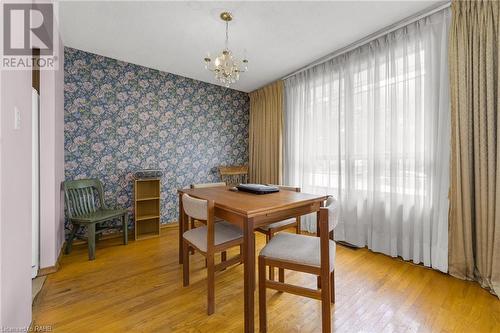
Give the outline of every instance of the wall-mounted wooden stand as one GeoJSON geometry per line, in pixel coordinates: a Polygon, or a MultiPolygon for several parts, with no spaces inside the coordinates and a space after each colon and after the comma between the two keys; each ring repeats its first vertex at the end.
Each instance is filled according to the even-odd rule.
{"type": "Polygon", "coordinates": [[[160,208],[160,179],[137,179],[134,184],[135,224],[135,239],[138,240],[154,237],[158,237],[160,233],[160,215],[161,217],[160,208]]]}

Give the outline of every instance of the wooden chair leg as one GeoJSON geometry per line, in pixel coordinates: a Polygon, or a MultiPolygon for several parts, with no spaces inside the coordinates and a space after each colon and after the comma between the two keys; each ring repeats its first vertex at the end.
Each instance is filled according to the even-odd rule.
{"type": "Polygon", "coordinates": [[[322,275],[321,282],[322,286],[321,290],[322,324],[322,333],[331,333],[331,311],[330,288],[330,284],[329,273],[322,275]]]}
{"type": "Polygon", "coordinates": [[[330,284],[331,294],[331,303],[335,303],[335,286],[334,269],[331,273],[331,280],[330,284]]]}
{"type": "Polygon", "coordinates": [[[267,332],[267,315],[266,292],[265,282],[266,276],[266,268],[264,258],[259,256],[258,261],[258,273],[259,279],[258,277],[259,293],[259,331],[262,333],[267,332]]]}
{"type": "Polygon", "coordinates": [[[274,282],[275,276],[275,268],[271,266],[269,266],[269,280],[273,280],[274,282]]]}
{"type": "Polygon", "coordinates": [[[215,311],[215,270],[214,255],[212,254],[207,254],[207,261],[208,265],[207,270],[207,314],[210,315],[214,313],[215,311]]]}
{"type": "Polygon", "coordinates": [[[239,252],[240,256],[241,260],[240,258],[240,263],[243,263],[243,244],[240,244],[239,247],[240,251],[239,252]]]}
{"type": "MultiPolygon", "coordinates": [[[[273,266],[269,266],[269,280],[275,281],[275,268],[273,266]]],[[[271,231],[270,229],[268,232],[268,234],[266,234],[266,244],[271,240],[274,235],[271,231]]]]}
{"type": "Polygon", "coordinates": [[[65,253],[67,254],[71,253],[72,249],[73,240],[78,229],[79,229],[80,225],[78,224],[73,224],[72,227],[72,229],[70,233],[69,238],[66,244],[65,253]]]}
{"type": "Polygon", "coordinates": [[[284,283],[285,281],[285,274],[284,274],[285,272],[283,268],[280,268],[278,269],[279,273],[279,282],[284,283]]]}
{"type": "Polygon", "coordinates": [[[87,236],[88,240],[88,254],[89,260],[94,260],[95,258],[95,253],[96,233],[96,224],[91,222],[88,226],[87,236]]]}
{"type": "Polygon", "coordinates": [[[128,217],[128,213],[125,213],[123,217],[122,216],[123,226],[123,244],[126,245],[128,244],[128,222],[129,218],[128,217]]]}
{"type": "MultiPolygon", "coordinates": [[[[284,270],[283,268],[279,268],[278,271],[278,278],[279,282],[284,283],[285,280],[284,275],[284,270]]],[[[274,279],[274,267],[272,267],[270,266],[271,271],[272,269],[273,281],[274,279]]],[[[270,240],[274,235],[274,233],[272,232],[270,232],[270,240]]]]}
{"type": "Polygon", "coordinates": [[[296,234],[301,234],[301,218],[299,217],[297,217],[296,230],[296,234]]]}
{"type": "MultiPolygon", "coordinates": [[[[221,262],[225,262],[227,259],[227,253],[226,251],[222,251],[221,254],[221,262]]],[[[225,268],[222,269],[223,271],[227,269],[225,268]]]]}
{"type": "Polygon", "coordinates": [[[188,243],[184,240],[183,241],[183,286],[185,287],[189,285],[189,255],[190,255],[189,251],[189,247],[188,243]]]}

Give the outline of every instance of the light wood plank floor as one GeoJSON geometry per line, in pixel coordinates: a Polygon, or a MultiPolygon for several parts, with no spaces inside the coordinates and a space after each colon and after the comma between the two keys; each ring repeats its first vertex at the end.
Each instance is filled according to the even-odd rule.
{"type": "MultiPolygon", "coordinates": [[[[192,257],[191,286],[182,288],[182,268],[177,262],[177,228],[165,228],[159,238],[135,242],[131,241],[128,246],[122,246],[119,238],[97,242],[96,261],[88,261],[86,246],[76,246],[71,255],[63,256],[60,271],[49,276],[34,306],[34,323],[38,325],[51,325],[55,332],[241,332],[243,328],[243,267],[239,265],[218,274],[216,278],[216,314],[206,316],[206,275],[203,256],[199,255],[192,257]]],[[[353,250],[338,245],[336,265],[336,303],[332,310],[334,332],[500,332],[500,301],[474,283],[462,281],[441,273],[366,250],[353,250]]],[[[267,291],[269,332],[320,332],[320,302],[293,295],[267,291]]],[[[287,271],[286,280],[305,286],[314,287],[316,279],[312,276],[287,271]]],[[[257,248],[263,247],[264,238],[258,235],[257,248]]],[[[258,310],[256,305],[256,327],[258,310]]]]}

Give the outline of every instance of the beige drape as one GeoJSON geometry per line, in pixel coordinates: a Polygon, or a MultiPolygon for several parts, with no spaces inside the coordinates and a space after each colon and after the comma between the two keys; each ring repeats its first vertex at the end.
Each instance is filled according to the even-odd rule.
{"type": "Polygon", "coordinates": [[[500,149],[498,144],[500,139],[500,121],[498,114],[500,99],[498,46],[500,42],[499,35],[499,1],[453,1],[452,6],[452,21],[450,30],[449,47],[452,131],[452,144],[449,237],[449,273],[459,278],[479,281],[482,286],[500,295],[500,149]]]}
{"type": "Polygon", "coordinates": [[[250,182],[257,183],[266,183],[281,184],[282,162],[282,139],[283,117],[283,81],[277,81],[277,82],[250,93],[250,115],[249,138],[249,172],[250,182]]]}

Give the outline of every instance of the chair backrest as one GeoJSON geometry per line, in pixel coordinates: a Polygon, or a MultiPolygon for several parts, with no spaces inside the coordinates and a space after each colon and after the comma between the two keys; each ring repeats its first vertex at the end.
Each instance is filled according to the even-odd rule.
{"type": "Polygon", "coordinates": [[[202,188],[219,187],[225,187],[226,185],[226,183],[224,182],[218,182],[216,183],[204,183],[192,184],[191,183],[190,188],[194,189],[197,188],[202,188]]]}
{"type": "Polygon", "coordinates": [[[214,201],[199,199],[192,197],[187,194],[183,194],[182,197],[183,210],[188,217],[190,222],[191,219],[206,221],[207,229],[207,253],[213,252],[215,241],[214,211],[214,201]]]}
{"type": "Polygon", "coordinates": [[[192,197],[187,194],[182,194],[182,202],[184,211],[188,217],[198,220],[206,221],[209,219],[208,214],[208,201],[206,200],[199,199],[192,197]]]}
{"type": "Polygon", "coordinates": [[[334,229],[337,224],[338,205],[337,200],[330,196],[325,203],[325,207],[321,207],[319,214],[320,221],[319,226],[320,228],[319,232],[320,240],[320,247],[321,263],[330,263],[330,232],[334,229]]]}
{"type": "Polygon", "coordinates": [[[228,186],[234,186],[243,183],[248,183],[248,166],[220,166],[219,171],[221,178],[223,182],[227,183],[228,186]]]}
{"type": "Polygon", "coordinates": [[[283,185],[265,184],[269,186],[274,186],[279,188],[281,190],[292,191],[297,192],[301,192],[301,188],[300,187],[296,187],[292,186],[283,185]]]}
{"type": "Polygon", "coordinates": [[[96,211],[100,208],[106,208],[104,201],[103,187],[101,182],[97,179],[79,179],[81,180],[64,181],[63,186],[65,195],[66,211],[69,218],[76,217],[92,213],[96,211]],[[96,199],[96,192],[97,194],[97,202],[96,199]]]}
{"type": "Polygon", "coordinates": [[[328,229],[329,233],[331,231],[337,226],[338,222],[338,201],[334,198],[330,196],[326,201],[325,206],[325,207],[328,211],[328,229]]]}

